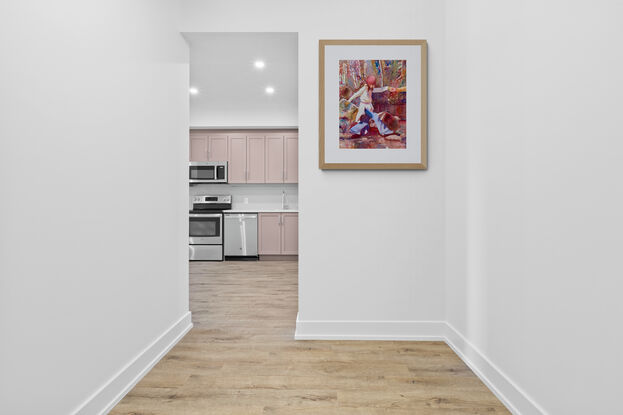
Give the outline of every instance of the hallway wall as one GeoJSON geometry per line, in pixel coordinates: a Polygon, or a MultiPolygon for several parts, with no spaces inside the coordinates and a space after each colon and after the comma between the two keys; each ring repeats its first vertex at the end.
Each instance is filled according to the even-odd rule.
{"type": "Polygon", "coordinates": [[[367,0],[297,2],[289,1],[215,1],[183,0],[181,32],[224,31],[277,31],[299,32],[299,186],[300,232],[299,321],[314,325],[306,334],[327,334],[333,330],[339,334],[343,328],[355,328],[352,337],[377,335],[379,328],[389,330],[391,335],[412,336],[416,330],[429,327],[428,321],[442,321],[444,314],[443,241],[444,156],[443,81],[444,55],[444,2],[432,0],[402,0],[393,2],[385,20],[366,21],[354,17],[379,7],[379,2],[367,0]],[[348,39],[406,38],[427,39],[430,47],[429,70],[429,169],[424,171],[323,171],[318,168],[318,39],[348,39]]]}
{"type": "Polygon", "coordinates": [[[65,415],[77,412],[91,415],[99,412],[189,325],[187,252],[188,50],[176,26],[177,6],[175,1],[155,0],[125,1],[1,1],[0,7],[0,413],[65,415]]]}
{"type": "Polygon", "coordinates": [[[620,296],[622,286],[623,208],[623,143],[620,124],[623,92],[623,50],[618,43],[623,37],[623,4],[612,1],[451,1],[447,1],[446,158],[446,304],[448,322],[507,379],[526,395],[509,395],[520,414],[577,414],[621,412],[618,389],[622,364],[623,332],[619,329],[623,306],[620,296]]]}

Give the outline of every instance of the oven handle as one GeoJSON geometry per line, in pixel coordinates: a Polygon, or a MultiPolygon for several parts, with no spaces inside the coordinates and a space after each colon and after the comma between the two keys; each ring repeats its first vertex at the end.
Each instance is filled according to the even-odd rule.
{"type": "Polygon", "coordinates": [[[221,214],[189,214],[189,217],[194,218],[215,218],[220,217],[223,215],[221,214]]]}

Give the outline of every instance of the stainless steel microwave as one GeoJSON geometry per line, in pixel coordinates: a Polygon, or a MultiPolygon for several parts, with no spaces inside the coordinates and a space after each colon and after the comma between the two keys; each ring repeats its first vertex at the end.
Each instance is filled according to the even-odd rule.
{"type": "Polygon", "coordinates": [[[227,161],[220,162],[189,162],[189,181],[191,184],[204,183],[228,183],[228,170],[227,161]]]}

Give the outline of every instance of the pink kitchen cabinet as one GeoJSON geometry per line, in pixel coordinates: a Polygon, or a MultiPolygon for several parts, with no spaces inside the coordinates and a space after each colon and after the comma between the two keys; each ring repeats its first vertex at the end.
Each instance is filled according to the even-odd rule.
{"type": "Polygon", "coordinates": [[[190,135],[190,161],[208,161],[208,138],[207,134],[191,132],[190,135]]]}
{"type": "Polygon", "coordinates": [[[298,134],[288,134],[284,136],[284,183],[298,183],[298,134]]]}
{"type": "Polygon", "coordinates": [[[298,213],[281,213],[281,250],[282,255],[298,255],[298,213]]]}
{"type": "Polygon", "coordinates": [[[266,178],[265,183],[284,183],[284,137],[280,135],[270,135],[266,137],[266,153],[265,160],[266,178]]]}
{"type": "Polygon", "coordinates": [[[216,135],[209,135],[207,139],[207,143],[208,161],[217,161],[219,162],[228,160],[228,136],[224,134],[220,134],[216,135]]]}
{"type": "Polygon", "coordinates": [[[228,163],[228,183],[246,183],[247,155],[247,139],[245,135],[230,135],[228,141],[228,155],[227,159],[228,163]]]}
{"type": "Polygon", "coordinates": [[[258,253],[261,255],[281,255],[281,213],[259,213],[258,230],[258,253]]]}
{"type": "Polygon", "coordinates": [[[259,243],[258,251],[260,255],[298,255],[298,213],[259,213],[258,237],[259,243]]]}
{"type": "Polygon", "coordinates": [[[234,131],[190,130],[190,161],[228,161],[228,183],[298,183],[298,133],[294,131],[264,131],[260,130],[234,131]]]}
{"type": "Polygon", "coordinates": [[[265,136],[247,136],[247,167],[246,183],[265,183],[265,136]]]}

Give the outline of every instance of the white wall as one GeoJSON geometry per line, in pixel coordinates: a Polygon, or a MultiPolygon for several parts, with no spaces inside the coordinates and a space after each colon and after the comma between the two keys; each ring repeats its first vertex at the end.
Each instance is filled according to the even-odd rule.
{"type": "Polygon", "coordinates": [[[31,0],[1,2],[0,11],[0,267],[0,414],[70,414],[92,397],[81,413],[95,414],[132,379],[114,378],[118,374],[132,377],[160,351],[149,344],[161,345],[177,321],[188,325],[187,208],[186,163],[188,159],[188,50],[176,27],[175,1],[93,1],[63,0],[53,2],[31,0]]]}
{"type": "Polygon", "coordinates": [[[447,316],[449,323],[532,400],[514,399],[517,409],[524,413],[576,414],[619,413],[623,339],[620,318],[623,314],[622,290],[623,204],[623,138],[620,125],[623,90],[623,50],[619,44],[623,36],[623,3],[612,1],[506,1],[482,0],[467,2],[450,0],[447,4],[446,191],[447,316]]]}
{"type": "MultiPolygon", "coordinates": [[[[317,1],[313,2],[271,1],[215,1],[183,0],[181,27],[182,32],[223,31],[299,31],[299,132],[300,136],[299,205],[300,210],[299,319],[303,322],[324,321],[318,330],[330,330],[349,320],[362,322],[354,336],[375,335],[381,321],[415,322],[444,319],[443,229],[444,167],[443,151],[444,139],[444,100],[442,71],[444,67],[444,3],[432,0],[404,0],[393,2],[387,22],[373,19],[366,21],[355,17],[379,6],[378,1],[317,1]],[[318,40],[333,38],[420,38],[429,40],[430,51],[429,104],[430,168],[426,171],[323,171],[318,169],[318,40]]],[[[396,328],[395,334],[409,334],[396,328]]]]}

